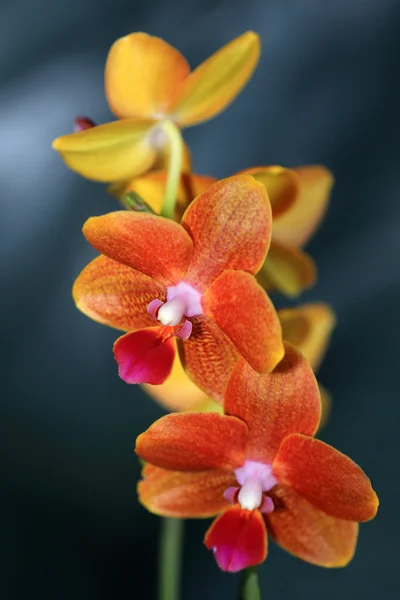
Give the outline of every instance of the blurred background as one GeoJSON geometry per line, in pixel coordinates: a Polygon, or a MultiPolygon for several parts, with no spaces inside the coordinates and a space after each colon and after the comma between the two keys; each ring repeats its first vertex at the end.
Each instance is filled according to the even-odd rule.
{"type": "MultiPolygon", "coordinates": [[[[184,54],[193,67],[243,31],[254,28],[262,37],[262,59],[252,80],[232,106],[213,121],[186,131],[197,172],[224,177],[250,165],[282,164],[288,167],[321,162],[332,170],[337,180],[327,218],[308,248],[321,270],[318,285],[301,299],[331,302],[338,315],[338,325],[319,378],[335,397],[332,415],[322,437],[361,464],[372,478],[382,503],[377,519],[361,527],[358,551],[350,566],[342,570],[325,570],[302,563],[271,544],[270,556],[261,569],[263,597],[345,599],[394,599],[400,597],[398,551],[400,488],[399,395],[398,391],[400,304],[399,98],[400,4],[397,0],[245,0],[180,0],[135,2],[123,0],[3,1],[0,7],[0,170],[1,234],[0,238],[2,343],[1,382],[2,413],[1,456],[3,465],[0,515],[2,522],[0,596],[5,599],[109,600],[155,597],[158,521],[137,504],[135,488],[140,469],[132,450],[135,437],[164,412],[135,387],[125,385],[118,377],[111,346],[118,333],[92,322],[75,309],[71,297],[72,281],[95,253],[84,240],[80,229],[87,217],[113,210],[115,205],[102,186],[83,179],[67,169],[50,145],[53,138],[71,131],[74,116],[84,114],[101,123],[112,119],[103,92],[103,71],[108,49],[115,39],[138,29],[164,38],[184,54]]],[[[201,542],[207,523],[187,522],[183,600],[235,598],[239,577],[221,574],[201,542]]]]}

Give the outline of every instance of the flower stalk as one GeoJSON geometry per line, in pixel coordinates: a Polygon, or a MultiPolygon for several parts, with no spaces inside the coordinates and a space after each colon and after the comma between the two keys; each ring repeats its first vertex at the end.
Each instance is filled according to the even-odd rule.
{"type": "Polygon", "coordinates": [[[249,567],[244,570],[243,577],[242,587],[240,593],[239,600],[261,600],[261,594],[259,584],[258,572],[257,567],[249,567]]]}
{"type": "Polygon", "coordinates": [[[174,219],[175,206],[181,177],[183,153],[183,140],[179,129],[172,120],[167,119],[161,122],[162,128],[168,139],[170,149],[168,171],[163,205],[161,211],[161,215],[167,218],[174,219]]]}
{"type": "Polygon", "coordinates": [[[161,522],[161,530],[159,546],[159,555],[158,600],[179,600],[180,595],[181,575],[181,563],[184,525],[183,520],[175,518],[163,518],[161,522]]]}

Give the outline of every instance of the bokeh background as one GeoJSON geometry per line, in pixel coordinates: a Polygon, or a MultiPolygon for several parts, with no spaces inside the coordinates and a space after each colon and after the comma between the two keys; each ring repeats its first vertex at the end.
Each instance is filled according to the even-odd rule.
{"type": "MultiPolygon", "coordinates": [[[[154,598],[158,521],[137,504],[135,489],[140,470],[132,450],[135,437],[164,412],[138,390],[119,381],[111,351],[116,332],[91,322],[74,308],[70,292],[73,279],[94,254],[80,233],[85,218],[115,209],[103,186],[84,180],[68,170],[50,146],[52,138],[71,131],[73,117],[81,113],[103,123],[111,119],[103,91],[103,67],[109,47],[116,38],[138,29],[163,37],[185,54],[193,66],[246,29],[255,29],[262,37],[262,60],[250,84],[229,109],[214,120],[186,132],[197,172],[223,177],[249,165],[325,163],[335,174],[336,183],[327,218],[308,248],[320,267],[319,285],[303,298],[331,302],[338,315],[338,326],[319,378],[334,395],[334,410],[322,437],[354,458],[372,478],[382,502],[377,520],[362,526],[357,554],[348,569],[324,570],[302,563],[274,546],[260,572],[265,598],[394,600],[399,597],[399,424],[400,230],[399,107],[400,3],[396,0],[218,0],[149,0],[145,2],[120,0],[19,0],[15,2],[3,0],[0,6],[0,182],[1,348],[1,458],[2,462],[0,596],[6,599],[108,600],[154,598]]],[[[200,521],[187,523],[183,600],[236,598],[238,577],[221,574],[201,542],[207,523],[200,521]]]]}

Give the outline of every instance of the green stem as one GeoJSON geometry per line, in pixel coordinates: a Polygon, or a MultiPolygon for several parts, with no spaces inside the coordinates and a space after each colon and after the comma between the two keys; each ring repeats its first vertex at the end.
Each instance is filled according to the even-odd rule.
{"type": "Polygon", "coordinates": [[[243,577],[243,581],[241,590],[240,595],[240,600],[261,600],[261,596],[259,584],[257,567],[248,567],[244,572],[243,577]]]}
{"type": "Polygon", "coordinates": [[[172,219],[174,218],[175,206],[177,196],[181,177],[183,152],[183,140],[179,129],[172,120],[165,120],[160,124],[168,139],[170,150],[167,180],[163,205],[161,212],[162,216],[172,219]]]}
{"type": "Polygon", "coordinates": [[[179,600],[181,577],[181,562],[182,546],[184,525],[183,520],[172,518],[163,518],[161,522],[161,531],[159,551],[159,577],[158,600],[179,600]]]}

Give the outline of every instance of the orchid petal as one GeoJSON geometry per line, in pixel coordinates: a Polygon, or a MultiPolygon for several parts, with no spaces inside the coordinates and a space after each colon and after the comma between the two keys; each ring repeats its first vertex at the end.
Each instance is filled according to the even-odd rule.
{"type": "Polygon", "coordinates": [[[330,194],[334,181],[333,177],[329,170],[321,166],[307,166],[293,169],[300,178],[300,193],[298,198],[291,208],[274,221],[274,229],[273,231],[274,239],[284,244],[296,247],[303,247],[309,240],[318,227],[326,212],[328,205],[330,194]]]}
{"type": "Polygon", "coordinates": [[[210,469],[220,469],[233,470],[241,466],[244,462],[248,433],[247,426],[239,419],[215,413],[190,413],[186,412],[166,415],[154,423],[142,434],[137,438],[135,451],[143,460],[159,467],[177,471],[196,471],[210,469]]]}
{"type": "Polygon", "coordinates": [[[185,278],[189,283],[206,288],[226,269],[243,270],[255,274],[263,264],[270,243],[271,229],[271,207],[264,187],[248,175],[238,175],[217,182],[193,201],[183,216],[182,224],[193,240],[194,248],[192,260],[185,278]]]}
{"type": "Polygon", "coordinates": [[[273,221],[275,226],[275,219],[290,209],[298,197],[300,189],[300,178],[294,171],[280,166],[268,166],[264,167],[254,167],[246,169],[239,173],[252,176],[265,187],[271,203],[273,221]]]}
{"type": "Polygon", "coordinates": [[[171,374],[167,380],[161,385],[154,386],[147,384],[143,386],[146,392],[162,405],[169,410],[176,411],[186,411],[199,409],[209,401],[207,395],[195,385],[187,375],[178,356],[176,356],[171,374]]]}
{"type": "Polygon", "coordinates": [[[249,426],[249,442],[247,452],[247,459],[271,464],[284,438],[291,433],[298,432],[313,436],[318,427],[320,415],[320,402],[318,388],[312,369],[305,360],[293,346],[285,342],[285,355],[283,359],[271,373],[262,375],[256,372],[242,359],[234,370],[226,391],[224,406],[225,413],[242,419],[249,426]]]}
{"type": "Polygon", "coordinates": [[[205,61],[190,74],[179,91],[176,100],[169,109],[170,116],[181,126],[189,126],[210,119],[227,107],[234,99],[249,80],[257,64],[260,53],[260,45],[259,36],[250,30],[233,40],[218,51],[205,61]]]}
{"type": "Polygon", "coordinates": [[[130,331],[153,326],[154,322],[146,307],[154,298],[158,298],[161,303],[166,301],[165,287],[150,277],[104,256],[99,256],[86,266],[75,281],[73,288],[73,296],[77,306],[84,314],[101,323],[121,330],[130,331]]]}
{"type": "Polygon", "coordinates": [[[189,237],[180,225],[170,220],[156,215],[123,211],[117,211],[102,216],[89,218],[82,229],[86,238],[98,251],[112,259],[135,269],[168,285],[180,281],[186,269],[192,253],[192,243],[189,237]]]}
{"type": "Polygon", "coordinates": [[[312,564],[324,567],[342,567],[348,564],[354,554],[356,546],[358,533],[358,524],[353,522],[340,520],[327,515],[316,508],[292,490],[279,485],[275,491],[274,499],[276,506],[279,501],[280,507],[268,514],[264,515],[269,535],[284,549],[299,558],[312,564]]]}
{"type": "MultiPolygon", "coordinates": [[[[118,197],[123,201],[124,197],[128,192],[133,191],[143,198],[155,213],[160,213],[163,205],[167,175],[166,171],[152,171],[139,177],[131,179],[118,186],[113,186],[109,188],[109,192],[118,197]]],[[[183,173],[181,179],[177,194],[177,199],[175,209],[175,219],[179,220],[190,203],[196,196],[206,191],[217,180],[212,177],[183,173]]]]}
{"type": "Polygon", "coordinates": [[[119,376],[127,383],[134,384],[141,383],[162,384],[167,378],[171,372],[175,354],[175,348],[171,338],[164,341],[160,338],[158,326],[129,333],[119,338],[114,345],[114,355],[118,365],[119,376]]]}
{"type": "Polygon", "coordinates": [[[204,315],[200,317],[191,319],[193,326],[191,337],[183,342],[178,339],[177,344],[180,358],[187,374],[196,385],[208,396],[217,402],[222,404],[227,383],[240,356],[229,339],[213,320],[204,315]]]}
{"type": "Polygon", "coordinates": [[[284,353],[280,323],[275,310],[269,298],[263,289],[258,285],[253,276],[243,271],[226,270],[222,273],[206,292],[203,296],[203,303],[205,314],[211,317],[234,344],[240,353],[257,372],[270,372],[283,357],[284,353]]]}
{"type": "Polygon", "coordinates": [[[138,117],[146,117],[159,118],[163,116],[171,103],[179,93],[182,84],[190,72],[190,68],[185,58],[174,48],[160,38],[151,36],[141,32],[130,34],[119,39],[112,45],[108,55],[105,71],[105,86],[106,94],[110,107],[116,116],[121,118],[138,117]]]}
{"type": "Polygon", "coordinates": [[[320,393],[321,405],[321,418],[319,426],[319,430],[323,428],[327,423],[329,419],[332,407],[332,399],[331,395],[326,388],[322,386],[320,382],[318,382],[319,389],[320,393]]]}
{"type": "Polygon", "coordinates": [[[276,240],[274,235],[267,258],[261,270],[257,275],[257,279],[262,286],[268,290],[277,290],[291,297],[295,297],[314,284],[316,279],[316,267],[314,262],[309,255],[299,249],[281,243],[276,240]]]}
{"type": "Polygon", "coordinates": [[[284,309],[277,312],[281,323],[283,338],[293,344],[305,357],[315,372],[317,371],[325,355],[331,334],[336,323],[335,314],[329,305],[322,303],[309,303],[294,308],[284,309]]]}
{"type": "Polygon", "coordinates": [[[235,505],[217,518],[212,524],[206,533],[204,541],[207,548],[213,551],[215,559],[223,572],[237,572],[250,566],[255,566],[262,563],[267,555],[267,537],[265,524],[259,511],[250,511],[241,509],[240,505],[235,505]]]}
{"type": "Polygon", "coordinates": [[[85,177],[97,181],[107,182],[127,179],[138,175],[151,168],[157,157],[157,148],[153,141],[151,131],[155,125],[155,121],[149,120],[128,119],[112,122],[60,137],[53,141],[53,148],[59,152],[68,167],[85,177]]]}
{"type": "Polygon", "coordinates": [[[230,506],[223,496],[224,491],[236,482],[233,472],[221,470],[217,470],[194,472],[181,472],[167,470],[147,464],[143,471],[143,480],[139,482],[138,487],[139,500],[150,512],[167,517],[192,518],[202,518],[211,517],[230,506]]]}
{"type": "Polygon", "coordinates": [[[283,441],[273,463],[273,474],[281,484],[290,487],[317,508],[329,515],[340,519],[360,522],[370,520],[375,516],[378,506],[378,500],[369,479],[360,467],[348,457],[322,441],[296,433],[288,436],[283,441]]]}

